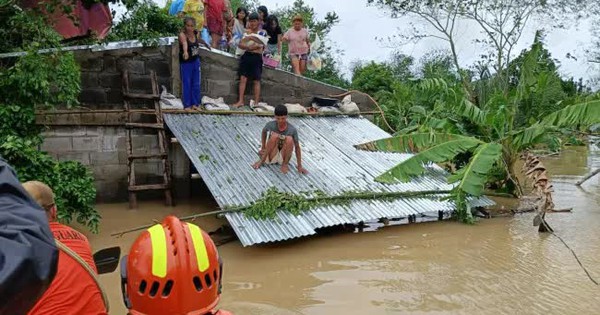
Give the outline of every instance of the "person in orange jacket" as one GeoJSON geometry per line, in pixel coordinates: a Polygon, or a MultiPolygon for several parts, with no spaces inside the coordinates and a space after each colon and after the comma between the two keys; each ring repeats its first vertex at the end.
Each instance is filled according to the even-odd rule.
{"type": "Polygon", "coordinates": [[[23,188],[40,207],[45,210],[49,223],[50,229],[56,241],[60,242],[78,256],[78,259],[72,257],[63,249],[59,250],[58,269],[56,275],[49,288],[28,313],[30,315],[58,314],[69,315],[85,314],[92,315],[108,315],[107,300],[94,277],[97,276],[97,271],[93,258],[90,244],[85,235],[70,227],[57,222],[57,210],[53,190],[44,183],[37,181],[29,181],[22,184],[23,188]]]}
{"type": "Polygon", "coordinates": [[[157,224],[142,232],[134,242],[128,254],[121,259],[121,286],[124,302],[129,315],[233,315],[230,312],[216,309],[221,293],[223,272],[222,263],[214,243],[208,234],[193,224],[180,221],[177,217],[167,216],[161,224],[157,224]]]}

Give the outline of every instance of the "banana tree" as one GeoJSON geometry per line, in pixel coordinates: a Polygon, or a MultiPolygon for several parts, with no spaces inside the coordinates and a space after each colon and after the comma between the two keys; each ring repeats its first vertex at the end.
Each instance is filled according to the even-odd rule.
{"type": "Polygon", "coordinates": [[[540,121],[525,128],[514,129],[508,127],[509,122],[502,123],[494,113],[483,111],[467,101],[457,107],[461,114],[482,130],[486,130],[486,136],[469,136],[457,134],[436,132],[404,134],[357,145],[356,147],[361,150],[406,153],[414,153],[414,155],[375,178],[376,182],[393,183],[400,181],[408,181],[412,178],[425,174],[428,163],[450,162],[460,153],[472,153],[468,162],[448,177],[449,183],[455,183],[454,194],[458,205],[457,214],[462,221],[472,221],[471,213],[464,207],[466,195],[481,196],[490,178],[490,173],[496,165],[506,169],[507,180],[513,181],[516,187],[520,187],[514,167],[516,159],[520,153],[539,144],[546,143],[553,138],[553,133],[560,128],[571,127],[586,127],[600,122],[600,101],[594,101],[568,106],[549,115],[540,121]]]}
{"type": "MultiPolygon", "coordinates": [[[[420,85],[422,89],[444,94],[449,97],[438,97],[437,101],[442,100],[447,109],[444,115],[460,118],[464,123],[461,128],[438,127],[422,124],[413,132],[395,135],[392,137],[357,145],[358,149],[376,151],[407,153],[415,154],[377,177],[377,182],[392,183],[398,181],[407,181],[414,177],[424,174],[428,163],[452,162],[457,156],[468,157],[448,177],[449,183],[455,183],[454,196],[457,203],[457,215],[464,221],[472,221],[471,213],[467,209],[466,196],[481,196],[487,184],[492,181],[492,176],[498,169],[502,170],[503,181],[513,187],[517,196],[522,194],[521,186],[518,181],[514,167],[520,153],[541,144],[559,143],[558,132],[565,128],[585,128],[600,122],[600,100],[595,100],[567,106],[547,115],[528,125],[523,125],[519,118],[524,114],[520,105],[531,96],[554,92],[544,88],[544,76],[540,76],[538,64],[542,44],[534,44],[530,52],[524,56],[517,85],[508,93],[494,92],[479,106],[474,105],[467,96],[458,89],[453,89],[440,80],[424,80],[420,85]]],[[[457,121],[455,118],[445,122],[457,121]]],[[[443,119],[449,117],[437,117],[443,119]]]]}

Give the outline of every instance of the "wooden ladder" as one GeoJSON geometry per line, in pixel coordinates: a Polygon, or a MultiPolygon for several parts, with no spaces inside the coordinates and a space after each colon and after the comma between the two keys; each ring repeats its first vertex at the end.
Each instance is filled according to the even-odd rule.
{"type": "Polygon", "coordinates": [[[127,117],[126,127],[127,129],[127,153],[129,205],[130,209],[137,208],[137,192],[153,190],[164,190],[165,198],[165,204],[168,206],[173,206],[173,202],[171,188],[171,175],[169,166],[164,123],[159,98],[158,86],[155,72],[151,70],[150,75],[152,87],[152,94],[147,94],[131,93],[129,87],[129,74],[126,69],[122,74],[122,89],[125,109],[127,117]],[[135,166],[136,161],[147,161],[152,159],[159,159],[162,161],[163,177],[163,183],[159,184],[151,184],[141,185],[136,183],[135,166]],[[149,129],[157,131],[158,149],[158,153],[154,153],[134,154],[132,139],[133,129],[149,129]],[[154,104],[154,112],[132,109],[130,102],[132,100],[152,100],[154,104]],[[156,123],[142,123],[133,121],[133,114],[136,113],[150,115],[155,115],[156,123]]]}

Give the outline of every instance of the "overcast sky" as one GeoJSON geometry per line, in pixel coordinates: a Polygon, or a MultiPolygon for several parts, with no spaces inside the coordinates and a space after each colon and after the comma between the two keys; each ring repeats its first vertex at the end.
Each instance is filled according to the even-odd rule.
{"type": "MultiPolygon", "coordinates": [[[[393,47],[386,41],[379,41],[375,37],[387,37],[408,30],[408,18],[393,19],[381,9],[367,5],[367,0],[305,0],[306,3],[314,8],[319,18],[323,18],[327,12],[334,11],[340,16],[340,23],[333,28],[330,34],[330,38],[344,53],[341,59],[344,73],[348,74],[350,65],[353,61],[362,60],[386,61],[395,49],[419,59],[425,53],[434,49],[448,49],[447,43],[437,39],[428,39],[415,44],[397,45],[393,47]]],[[[591,38],[588,22],[583,21],[577,26],[567,30],[556,30],[549,33],[546,38],[546,43],[553,57],[561,61],[560,73],[566,76],[583,77],[585,80],[600,73],[597,69],[592,68],[585,61],[584,50],[591,38]],[[578,57],[579,62],[565,57],[568,52],[578,57]]],[[[472,65],[482,53],[481,47],[474,44],[473,39],[478,36],[478,29],[472,25],[461,23],[459,27],[459,38],[457,42],[460,63],[464,66],[472,65]]],[[[532,23],[530,28],[522,37],[516,53],[531,45],[536,28],[543,25],[537,23],[532,23]]],[[[262,4],[267,6],[270,11],[283,6],[291,5],[294,0],[263,0],[262,4]]],[[[154,0],[162,6],[166,0],[154,0]]]]}

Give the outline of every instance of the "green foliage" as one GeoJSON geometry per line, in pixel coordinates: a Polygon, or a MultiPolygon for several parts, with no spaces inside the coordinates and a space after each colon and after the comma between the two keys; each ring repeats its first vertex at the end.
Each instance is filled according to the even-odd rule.
{"type": "Polygon", "coordinates": [[[464,223],[469,224],[473,224],[474,220],[470,206],[470,205],[467,199],[467,195],[461,190],[454,190],[452,194],[451,193],[451,197],[455,202],[455,210],[454,214],[458,220],[464,223]]]}
{"type": "Polygon", "coordinates": [[[391,70],[397,80],[402,81],[407,81],[412,79],[416,76],[412,73],[412,69],[415,59],[411,56],[407,55],[398,52],[394,52],[389,63],[391,70]]]}
{"type": "Polygon", "coordinates": [[[79,67],[76,62],[72,53],[63,53],[59,52],[46,54],[40,54],[36,53],[38,46],[34,45],[27,55],[20,57],[18,61],[8,68],[0,68],[0,85],[4,91],[0,97],[3,103],[10,103],[16,100],[26,100],[29,106],[37,105],[42,106],[49,106],[61,104],[69,106],[77,103],[77,99],[80,90],[79,81],[79,67]]]}
{"type": "Polygon", "coordinates": [[[474,138],[467,137],[463,137],[452,135],[454,139],[430,146],[407,159],[382,174],[374,180],[386,183],[394,183],[396,179],[407,182],[413,177],[421,175],[425,172],[424,163],[435,162],[443,162],[453,160],[457,155],[471,150],[482,142],[474,138]]]}
{"type": "MultiPolygon", "coordinates": [[[[380,91],[374,96],[382,109],[386,120],[391,126],[401,134],[409,131],[413,131],[418,126],[417,122],[418,118],[425,114],[417,109],[416,108],[413,101],[414,95],[413,90],[410,85],[400,82],[394,82],[391,92],[389,91],[380,91]],[[411,108],[415,108],[415,111],[411,111],[411,108]]],[[[384,126],[379,116],[375,116],[376,121],[380,126],[384,126]]],[[[358,88],[357,89],[362,90],[362,88],[358,88]]]]}
{"type": "Polygon", "coordinates": [[[543,118],[541,124],[546,126],[565,127],[586,127],[588,128],[599,122],[600,116],[600,100],[597,100],[569,106],[555,112],[543,118]]]}
{"type": "MultiPolygon", "coordinates": [[[[38,136],[41,131],[42,127],[35,124],[35,117],[34,106],[7,105],[3,100],[0,107],[0,139],[9,136],[15,136],[33,140],[38,136]]],[[[42,141],[38,140],[32,145],[36,145],[42,141]]]]}
{"type": "Polygon", "coordinates": [[[205,154],[201,154],[203,155],[199,155],[199,160],[203,163],[210,161],[210,157],[207,155],[205,154]]]}
{"type": "Polygon", "coordinates": [[[302,192],[295,194],[278,191],[275,187],[271,187],[261,195],[262,196],[248,207],[238,207],[226,209],[228,211],[243,211],[246,216],[261,220],[276,218],[277,211],[285,211],[294,215],[298,215],[305,211],[321,206],[332,205],[342,205],[347,204],[353,200],[393,200],[399,198],[424,197],[424,196],[437,197],[450,192],[437,190],[428,191],[378,192],[369,191],[361,192],[351,191],[343,192],[337,195],[329,196],[319,190],[311,192],[302,192]]]}
{"type": "Polygon", "coordinates": [[[100,216],[93,207],[95,201],[96,193],[93,176],[89,170],[79,162],[69,161],[60,162],[51,157],[45,152],[37,150],[37,145],[42,141],[40,137],[24,138],[11,135],[3,138],[0,147],[0,155],[14,167],[21,182],[33,180],[44,182],[52,188],[55,194],[59,221],[69,223],[75,216],[79,223],[86,225],[94,232],[98,231],[100,216]]]}
{"type": "Polygon", "coordinates": [[[461,220],[472,221],[472,217],[468,212],[467,196],[480,196],[486,187],[521,191],[519,185],[515,180],[515,162],[521,152],[541,145],[551,150],[557,150],[561,144],[561,139],[568,135],[568,128],[586,129],[600,122],[600,101],[594,98],[577,97],[571,99],[572,104],[548,114],[549,109],[555,108],[566,95],[562,90],[555,67],[539,40],[533,46],[514,62],[519,63],[511,78],[509,93],[505,94],[503,86],[494,84],[495,77],[488,78],[492,84],[481,87],[489,90],[478,107],[470,98],[456,79],[449,76],[426,78],[404,84],[405,92],[401,94],[404,99],[387,92],[379,96],[398,100],[410,121],[405,122],[409,127],[392,137],[358,145],[357,149],[392,152],[411,152],[416,154],[380,175],[377,180],[388,183],[398,180],[405,181],[423,174],[428,163],[452,163],[456,169],[447,179],[455,185],[453,196],[457,206],[457,214],[461,220]],[[541,101],[546,108],[535,107],[541,101]]]}
{"type": "Polygon", "coordinates": [[[337,54],[341,54],[341,52],[336,50],[329,46],[325,46],[320,53],[323,61],[322,68],[318,71],[307,71],[304,75],[309,78],[341,88],[346,88],[350,87],[350,82],[343,77],[339,68],[340,59],[335,57],[337,54]]]}
{"type": "Polygon", "coordinates": [[[387,65],[373,62],[371,62],[363,66],[359,66],[354,69],[352,79],[352,88],[359,90],[370,95],[375,95],[379,93],[392,92],[395,79],[393,72],[387,65]]]}
{"type": "Polygon", "coordinates": [[[449,183],[460,182],[457,189],[473,196],[480,196],[483,192],[484,187],[488,179],[488,175],[494,165],[501,157],[502,149],[502,145],[495,143],[485,143],[477,147],[469,163],[449,178],[449,183]]]}
{"type": "Polygon", "coordinates": [[[515,118],[516,125],[523,126],[538,120],[542,117],[563,107],[561,101],[566,99],[567,95],[563,89],[563,81],[560,77],[557,71],[557,61],[553,59],[547,49],[543,47],[542,36],[539,32],[534,42],[530,49],[524,51],[509,65],[508,74],[511,79],[511,85],[517,88],[517,114],[515,118]],[[529,69],[526,71],[521,71],[524,69],[529,69]]]}
{"type": "Polygon", "coordinates": [[[539,124],[535,124],[533,125],[519,130],[515,132],[513,136],[510,138],[511,144],[514,147],[515,151],[521,151],[525,149],[541,142],[543,138],[550,129],[539,124]]]}
{"type": "Polygon", "coordinates": [[[259,5],[259,1],[257,0],[231,0],[230,2],[234,15],[237,9],[237,8],[242,7],[246,8],[249,12],[255,12],[257,8],[259,5]]]}
{"type": "Polygon", "coordinates": [[[143,45],[148,46],[157,45],[159,37],[172,36],[176,36],[181,30],[183,26],[183,21],[179,18],[168,14],[168,7],[160,8],[153,2],[146,0],[135,4],[130,10],[127,15],[122,18],[116,25],[112,27],[111,31],[105,41],[141,40],[143,45]]]}
{"type": "Polygon", "coordinates": [[[261,198],[252,204],[249,208],[244,211],[245,215],[257,219],[265,219],[274,218],[278,210],[286,211],[292,214],[297,215],[301,214],[302,212],[324,204],[324,201],[320,201],[318,198],[326,195],[320,191],[315,191],[313,198],[308,199],[308,193],[296,195],[291,193],[277,191],[276,187],[271,187],[262,194],[261,198]]]}
{"type": "Polygon", "coordinates": [[[458,81],[459,77],[453,64],[452,57],[445,51],[435,50],[426,54],[421,58],[419,70],[416,74],[419,77],[427,79],[427,78],[431,79],[434,78],[441,79],[447,82],[458,81]]]}
{"type": "Polygon", "coordinates": [[[0,0],[0,40],[0,52],[9,52],[20,51],[29,49],[57,47],[62,38],[52,28],[48,26],[43,16],[29,10],[24,12],[17,8],[18,2],[15,0],[0,0]]]}
{"type": "Polygon", "coordinates": [[[464,140],[468,140],[472,138],[460,135],[445,133],[413,133],[409,134],[399,135],[362,144],[356,145],[356,149],[371,151],[381,151],[399,153],[417,153],[448,141],[464,140]]]}
{"type": "Polygon", "coordinates": [[[76,105],[79,92],[79,68],[75,61],[73,54],[58,50],[42,54],[37,51],[42,48],[60,48],[60,36],[45,24],[44,17],[34,12],[27,10],[22,11],[11,5],[5,6],[8,1],[0,0],[0,14],[7,19],[1,19],[0,41],[4,51],[26,51],[28,55],[4,61],[0,66],[0,111],[0,155],[14,167],[21,181],[38,180],[48,184],[55,191],[59,219],[64,222],[70,222],[74,216],[78,222],[85,224],[93,231],[97,232],[100,216],[93,207],[96,194],[93,177],[89,170],[77,162],[60,162],[38,149],[43,140],[40,135],[42,128],[35,123],[35,109],[41,107],[51,107],[59,105],[76,105]]]}
{"type": "Polygon", "coordinates": [[[56,164],[53,170],[53,177],[50,182],[57,196],[57,206],[60,211],[58,212],[59,220],[66,222],[70,222],[74,216],[78,223],[88,226],[93,232],[97,232],[99,223],[101,217],[92,207],[96,198],[96,193],[93,175],[90,170],[78,162],[72,161],[64,161],[56,164]]]}

